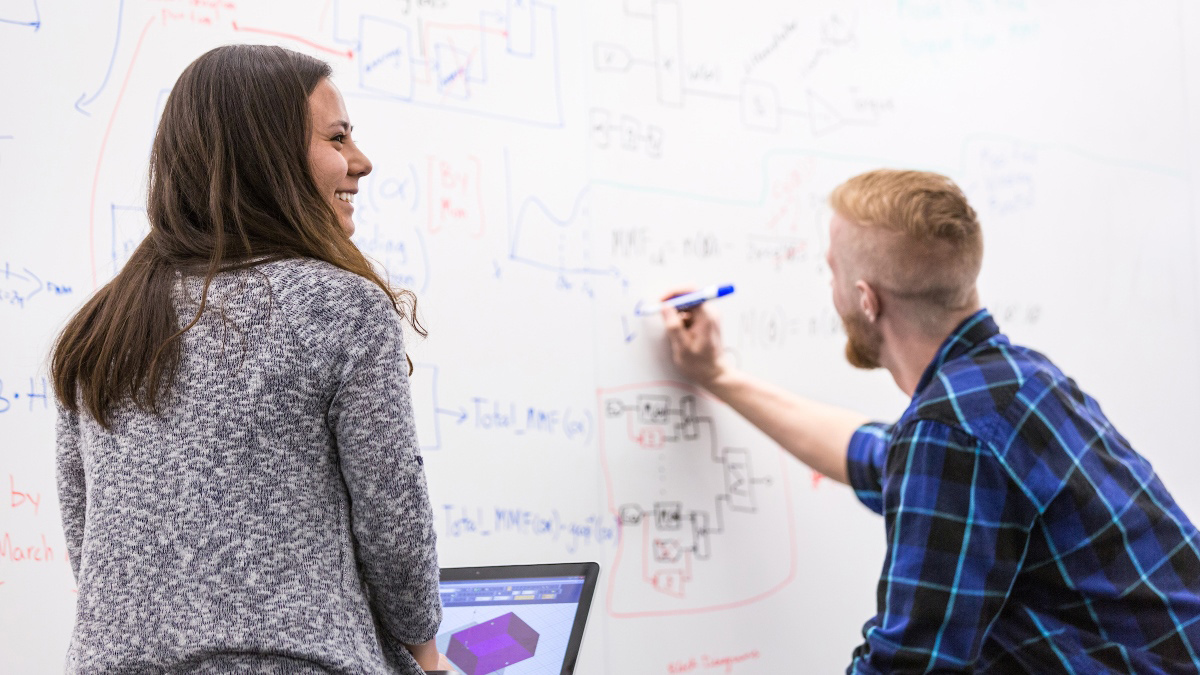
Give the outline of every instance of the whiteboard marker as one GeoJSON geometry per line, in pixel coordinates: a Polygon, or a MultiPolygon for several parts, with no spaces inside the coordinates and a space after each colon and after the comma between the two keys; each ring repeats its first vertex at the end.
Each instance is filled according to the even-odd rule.
{"type": "Polygon", "coordinates": [[[713,285],[688,293],[673,297],[659,303],[655,303],[644,307],[640,301],[635,309],[635,314],[642,316],[648,316],[657,314],[667,308],[673,308],[679,311],[693,309],[706,301],[715,299],[729,295],[734,292],[734,285],[713,285]]]}

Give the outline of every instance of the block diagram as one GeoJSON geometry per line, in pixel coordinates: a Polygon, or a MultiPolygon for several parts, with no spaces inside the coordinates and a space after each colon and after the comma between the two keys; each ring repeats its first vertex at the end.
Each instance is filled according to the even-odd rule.
{"type": "Polygon", "coordinates": [[[610,506],[619,524],[619,540],[609,577],[608,610],[616,617],[649,616],[723,609],[761,600],[790,582],[794,572],[795,536],[789,489],[782,464],[783,453],[733,412],[680,383],[658,382],[599,391],[600,447],[610,506]]]}
{"type": "Polygon", "coordinates": [[[356,46],[359,86],[372,98],[539,127],[556,128],[563,125],[563,103],[561,90],[557,6],[532,0],[509,0],[492,4],[492,8],[480,9],[477,3],[440,3],[440,7],[422,6],[410,11],[397,10],[396,3],[376,0],[340,0],[334,7],[334,37],[339,43],[356,46]]]}
{"type": "Polygon", "coordinates": [[[718,13],[726,10],[720,5],[667,0],[625,0],[618,24],[624,31],[613,31],[592,45],[592,66],[601,82],[621,78],[634,83],[643,77],[638,71],[652,71],[656,103],[663,108],[682,109],[699,105],[722,105],[738,112],[745,130],[768,133],[786,133],[790,121],[804,121],[815,137],[847,127],[874,126],[895,110],[895,102],[889,94],[861,92],[856,84],[824,73],[836,69],[843,53],[853,54],[859,42],[857,16],[837,9],[799,21],[790,9],[773,20],[762,14],[741,17],[740,29],[762,36],[747,59],[742,48],[722,49],[726,41],[715,39],[714,26],[722,26],[718,13]]]}

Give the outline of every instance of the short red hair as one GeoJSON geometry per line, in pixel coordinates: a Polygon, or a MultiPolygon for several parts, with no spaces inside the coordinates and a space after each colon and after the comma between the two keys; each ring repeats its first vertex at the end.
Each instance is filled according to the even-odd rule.
{"type": "Polygon", "coordinates": [[[962,310],[975,300],[975,282],[981,267],[983,248],[982,232],[975,212],[958,186],[946,176],[924,171],[880,169],[855,176],[835,188],[830,197],[831,206],[836,212],[856,226],[853,237],[854,262],[862,279],[895,296],[918,302],[932,309],[950,312],[962,310]]]}

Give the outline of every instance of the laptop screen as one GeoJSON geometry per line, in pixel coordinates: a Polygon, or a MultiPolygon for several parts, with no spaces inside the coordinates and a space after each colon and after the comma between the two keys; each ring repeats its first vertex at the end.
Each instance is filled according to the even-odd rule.
{"type": "Polygon", "coordinates": [[[522,578],[444,580],[439,584],[444,616],[437,639],[437,648],[465,675],[484,675],[488,673],[557,675],[563,672],[581,599],[585,594],[585,576],[570,575],[522,578]]]}

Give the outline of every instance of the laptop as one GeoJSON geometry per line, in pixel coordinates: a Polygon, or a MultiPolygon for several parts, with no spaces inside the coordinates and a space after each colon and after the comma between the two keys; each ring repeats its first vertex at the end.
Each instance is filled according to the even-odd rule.
{"type": "Polygon", "coordinates": [[[440,592],[443,609],[442,625],[436,639],[437,648],[464,675],[571,675],[574,670],[599,570],[597,563],[586,562],[441,569],[440,592]]]}

